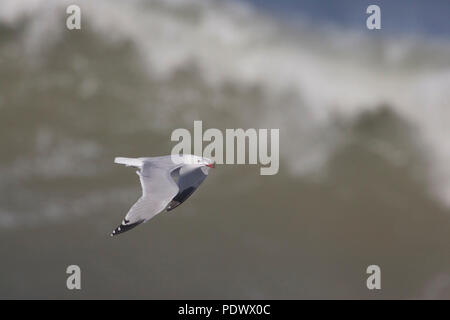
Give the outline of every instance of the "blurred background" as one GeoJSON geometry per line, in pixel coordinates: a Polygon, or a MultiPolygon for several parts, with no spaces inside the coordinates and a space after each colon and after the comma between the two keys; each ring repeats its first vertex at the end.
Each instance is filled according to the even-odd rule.
{"type": "Polygon", "coordinates": [[[289,1],[205,1],[183,0],[126,1],[4,0],[0,1],[0,298],[297,299],[450,298],[450,2],[446,0],[422,1],[289,1]],[[148,223],[118,237],[108,236],[142,192],[134,170],[113,164],[114,156],[140,157],[169,154],[174,144],[169,140],[173,130],[181,127],[192,130],[194,120],[203,120],[203,128],[280,128],[280,172],[273,176],[259,176],[259,165],[222,165],[217,167],[190,200],[172,212],[158,215],[148,223]],[[66,267],[72,264],[81,266],[82,290],[66,290],[66,267]],[[381,6],[381,30],[371,31],[366,28],[366,8],[372,3],[381,6]],[[67,5],[76,3],[81,9],[81,30],[66,29],[67,5]],[[368,291],[366,268],[372,264],[381,266],[381,290],[368,291]]]}

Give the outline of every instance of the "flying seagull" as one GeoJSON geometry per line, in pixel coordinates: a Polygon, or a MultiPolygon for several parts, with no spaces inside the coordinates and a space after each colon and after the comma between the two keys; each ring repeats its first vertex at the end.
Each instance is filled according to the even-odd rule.
{"type": "Polygon", "coordinates": [[[130,209],[122,222],[110,235],[114,236],[129,230],[144,222],[149,220],[162,211],[171,211],[189,198],[192,194],[206,178],[208,174],[209,168],[214,168],[215,164],[210,159],[192,155],[170,155],[166,156],[142,158],[135,158],[115,157],[115,163],[122,164],[139,168],[136,172],[140,179],[142,190],[142,195],[134,205],[130,209]]]}

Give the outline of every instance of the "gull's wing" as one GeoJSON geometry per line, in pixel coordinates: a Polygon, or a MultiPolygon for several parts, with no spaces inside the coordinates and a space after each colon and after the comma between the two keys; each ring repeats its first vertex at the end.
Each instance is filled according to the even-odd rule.
{"type": "Polygon", "coordinates": [[[169,204],[166,211],[170,211],[174,209],[189,198],[193,193],[206,178],[208,174],[208,168],[204,167],[196,167],[196,169],[183,171],[186,168],[181,168],[179,174],[178,185],[179,191],[169,204]]]}
{"type": "Polygon", "coordinates": [[[149,163],[143,162],[141,171],[136,173],[139,175],[142,188],[142,195],[136,203],[131,207],[121,224],[112,232],[112,236],[125,232],[150,219],[165,209],[166,207],[178,192],[179,188],[171,176],[171,170],[163,167],[156,167],[149,163]]]}

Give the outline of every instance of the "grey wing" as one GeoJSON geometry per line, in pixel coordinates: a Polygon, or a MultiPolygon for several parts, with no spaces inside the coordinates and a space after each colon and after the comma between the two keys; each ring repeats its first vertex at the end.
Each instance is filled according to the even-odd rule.
{"type": "Polygon", "coordinates": [[[112,236],[129,230],[144,222],[149,220],[159,213],[164,210],[173,198],[178,192],[179,188],[167,170],[162,168],[154,168],[148,167],[144,164],[142,172],[137,171],[138,176],[139,175],[142,188],[142,195],[134,205],[129,210],[121,224],[112,232],[112,236]]]}
{"type": "Polygon", "coordinates": [[[170,211],[174,209],[189,198],[204,180],[206,179],[207,175],[208,169],[204,167],[200,167],[184,172],[183,173],[183,168],[180,170],[178,182],[179,191],[169,204],[166,211],[170,211]]]}

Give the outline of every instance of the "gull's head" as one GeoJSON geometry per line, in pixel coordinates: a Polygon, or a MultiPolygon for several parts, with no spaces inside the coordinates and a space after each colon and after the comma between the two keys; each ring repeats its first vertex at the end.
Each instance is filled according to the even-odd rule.
{"type": "Polygon", "coordinates": [[[204,157],[197,156],[195,155],[186,154],[179,156],[176,160],[186,165],[190,165],[198,167],[204,167],[215,168],[215,161],[214,163],[211,159],[204,157]]]}
{"type": "Polygon", "coordinates": [[[202,166],[206,166],[210,168],[215,168],[215,164],[211,159],[194,155],[186,155],[185,154],[184,159],[185,164],[194,165],[192,166],[197,166],[201,167],[202,166]]]}

